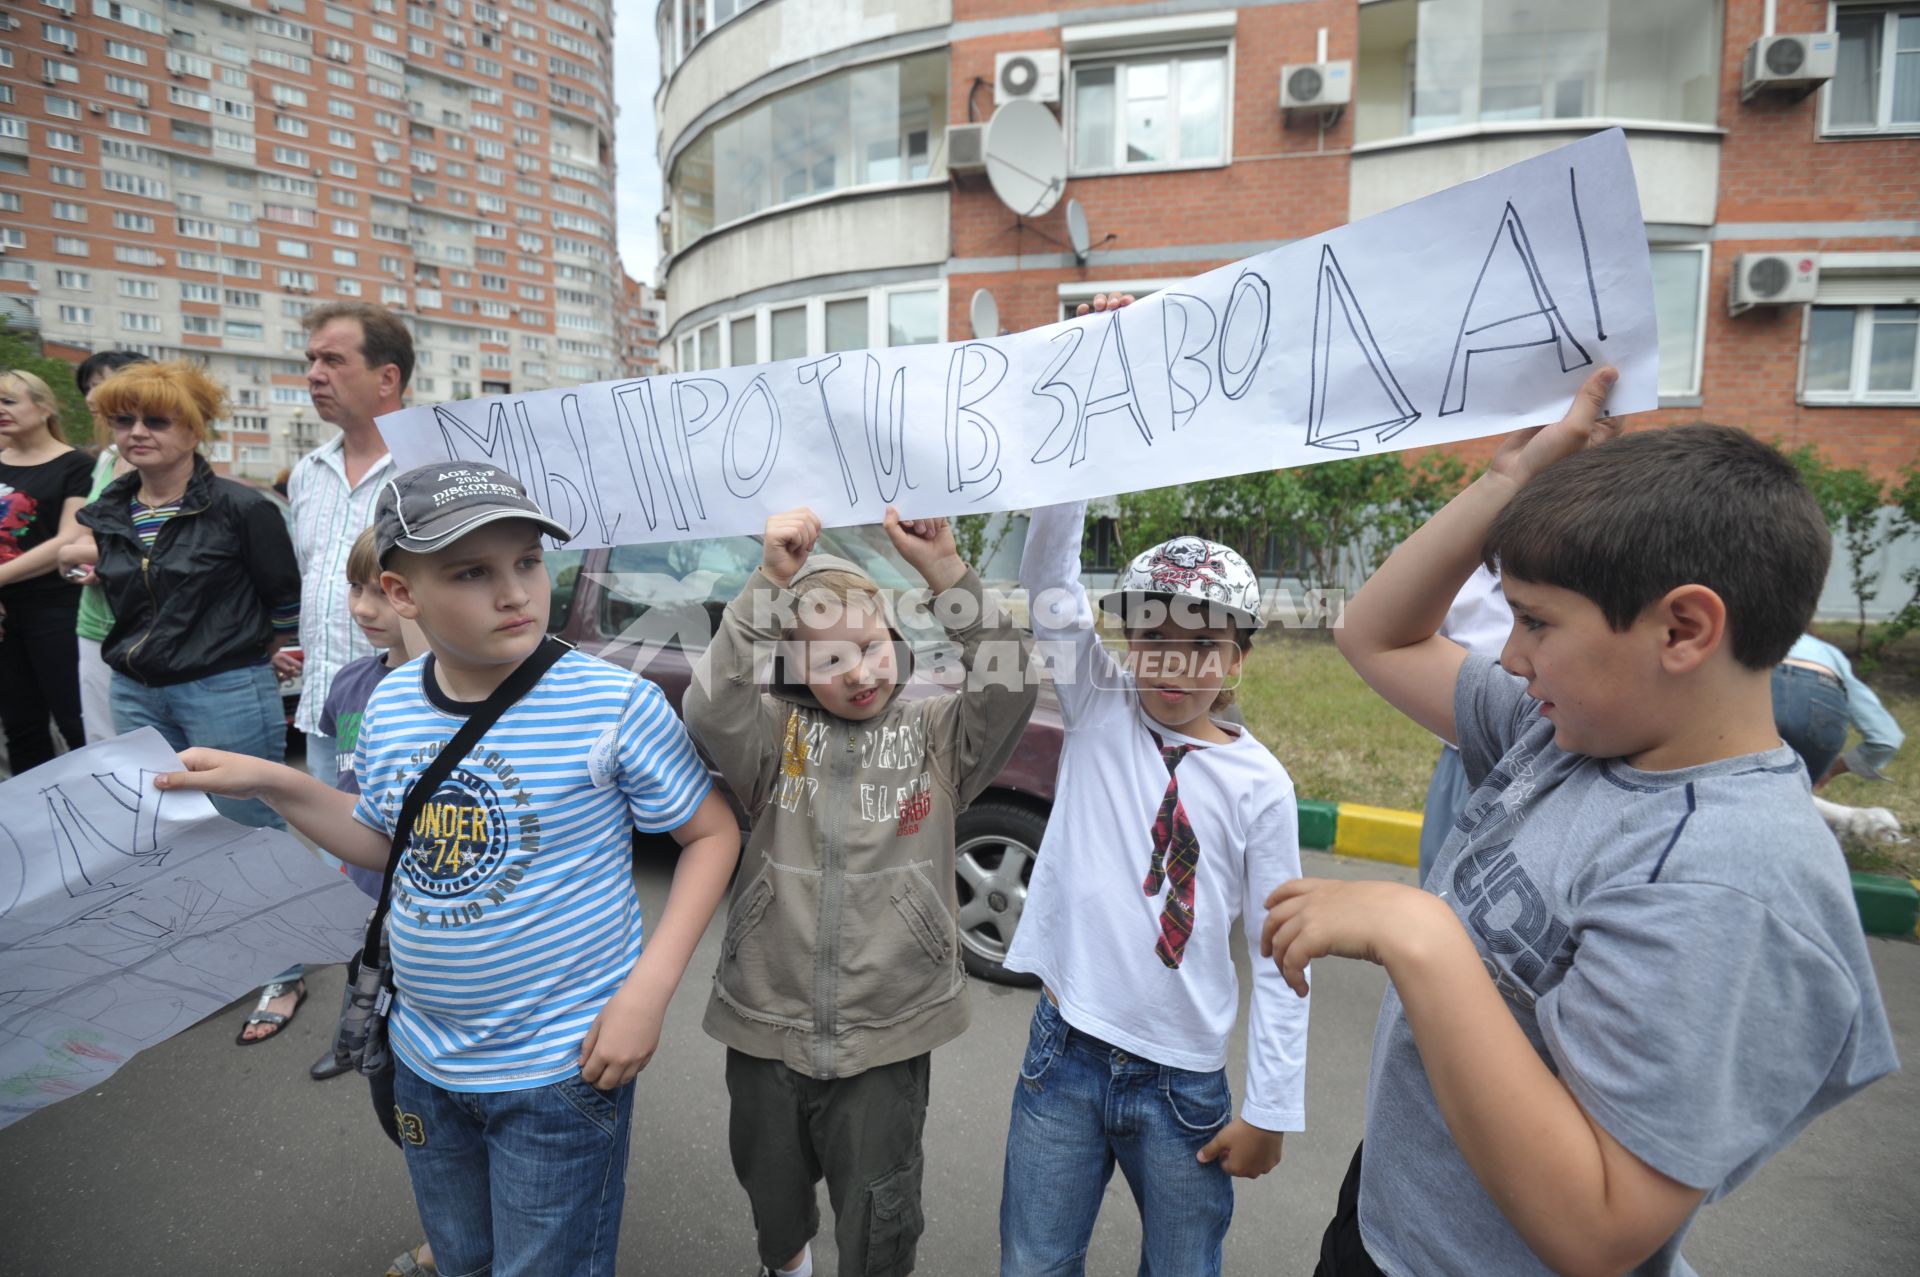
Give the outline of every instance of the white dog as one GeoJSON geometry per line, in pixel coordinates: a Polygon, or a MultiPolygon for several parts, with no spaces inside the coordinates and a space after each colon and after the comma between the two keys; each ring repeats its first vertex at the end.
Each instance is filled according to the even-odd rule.
{"type": "Polygon", "coordinates": [[[1902,832],[1900,821],[1888,810],[1880,807],[1858,808],[1837,804],[1815,796],[1812,800],[1822,818],[1840,841],[1863,843],[1906,843],[1910,839],[1902,832]]]}

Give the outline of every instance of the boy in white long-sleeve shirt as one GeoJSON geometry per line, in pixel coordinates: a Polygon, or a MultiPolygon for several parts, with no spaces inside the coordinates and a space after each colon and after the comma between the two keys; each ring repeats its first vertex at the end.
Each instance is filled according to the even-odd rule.
{"type": "Polygon", "coordinates": [[[1229,939],[1238,920],[1256,945],[1266,895],[1300,873],[1295,799],[1288,773],[1248,730],[1213,718],[1260,621],[1258,579],[1232,549],[1195,537],[1177,537],[1137,557],[1101,606],[1126,622],[1129,658],[1123,665],[1103,648],[1079,574],[1084,502],[1034,511],[1021,566],[1038,647],[1047,649],[1066,730],[1055,803],[1006,967],[1040,976],[1043,985],[1013,1101],[1000,1216],[1003,1275],[1079,1273],[1106,1184],[1117,1161],[1141,1209],[1143,1273],[1217,1275],[1233,1205],[1231,1176],[1256,1177],[1278,1164],[1284,1131],[1303,1129],[1307,1002],[1292,995],[1271,964],[1255,963],[1246,1094],[1236,1119],[1224,1067],[1239,1000],[1229,939]]]}

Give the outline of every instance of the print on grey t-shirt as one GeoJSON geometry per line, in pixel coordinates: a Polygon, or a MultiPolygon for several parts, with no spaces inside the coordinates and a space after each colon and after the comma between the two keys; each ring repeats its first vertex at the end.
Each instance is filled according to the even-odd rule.
{"type": "MultiPolygon", "coordinates": [[[[1523,685],[1485,658],[1468,658],[1456,689],[1456,729],[1472,794],[1427,883],[1453,907],[1525,1035],[1590,1116],[1650,1167],[1717,1197],[1741,1182],[1817,1115],[1897,1065],[1840,851],[1811,807],[1806,771],[1788,748],[1657,774],[1562,751],[1523,685]]],[[[1377,1264],[1395,1275],[1547,1273],[1480,1186],[1445,1128],[1396,993],[1388,987],[1374,1042],[1360,1201],[1362,1235],[1377,1264]]],[[[1679,1254],[1684,1225],[1636,1272],[1665,1275],[1692,1272],[1679,1254]]]]}

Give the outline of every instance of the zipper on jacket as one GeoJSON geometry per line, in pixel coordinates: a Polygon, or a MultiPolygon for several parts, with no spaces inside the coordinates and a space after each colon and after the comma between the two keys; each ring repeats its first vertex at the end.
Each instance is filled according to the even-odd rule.
{"type": "MultiPolygon", "coordinates": [[[[839,1076],[834,1046],[837,1037],[840,934],[845,888],[845,803],[833,802],[827,806],[827,827],[824,831],[821,888],[815,946],[813,1061],[812,1075],[822,1079],[839,1076]]],[[[849,793],[853,774],[853,729],[849,727],[848,745],[837,764],[828,768],[834,794],[849,793]]]]}
{"type": "MultiPolygon", "coordinates": [[[[158,621],[159,604],[152,588],[149,569],[152,555],[158,551],[160,540],[179,519],[204,514],[212,505],[210,498],[207,504],[195,510],[178,512],[157,531],[154,546],[150,549],[143,546],[141,565],[142,581],[148,595],[151,612],[149,624],[145,632],[127,651],[126,660],[128,672],[145,686],[150,686],[145,679],[132,672],[133,656],[151,635],[158,621]]],[[[137,528],[133,534],[137,542],[139,538],[137,528]]]]}

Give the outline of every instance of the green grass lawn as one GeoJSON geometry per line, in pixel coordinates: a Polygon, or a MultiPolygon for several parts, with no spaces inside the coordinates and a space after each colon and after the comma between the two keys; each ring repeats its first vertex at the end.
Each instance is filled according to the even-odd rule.
{"type": "MultiPolygon", "coordinates": [[[[1350,669],[1324,632],[1265,631],[1245,664],[1239,699],[1248,724],[1290,772],[1300,798],[1338,800],[1417,811],[1423,806],[1427,783],[1439,749],[1437,740],[1379,699],[1350,669]]],[[[1889,766],[1890,784],[1843,776],[1829,785],[1823,796],[1841,804],[1888,807],[1910,832],[1920,828],[1920,686],[1920,634],[1895,647],[1879,669],[1865,675],[1911,740],[1889,766]]],[[[1920,841],[1911,844],[1848,849],[1856,868],[1920,877],[1920,841]]],[[[1851,652],[1853,636],[1851,628],[1820,626],[1822,636],[1851,652]]]]}

